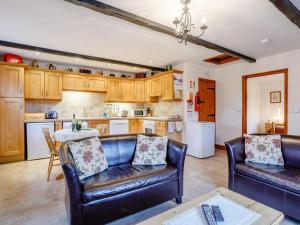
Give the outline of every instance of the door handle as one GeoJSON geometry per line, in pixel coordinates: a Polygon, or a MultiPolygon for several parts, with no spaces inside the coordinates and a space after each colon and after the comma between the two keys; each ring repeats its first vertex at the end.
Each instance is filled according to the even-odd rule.
{"type": "Polygon", "coordinates": [[[212,117],[215,117],[215,114],[210,114],[206,116],[212,117]]]}

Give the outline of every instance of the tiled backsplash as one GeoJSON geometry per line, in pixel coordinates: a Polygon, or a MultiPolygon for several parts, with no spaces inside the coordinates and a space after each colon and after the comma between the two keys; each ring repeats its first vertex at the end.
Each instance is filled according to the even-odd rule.
{"type": "MultiPolygon", "coordinates": [[[[43,113],[49,111],[57,111],[60,118],[71,118],[74,113],[78,117],[96,117],[103,116],[104,111],[109,108],[110,103],[104,103],[105,93],[76,92],[70,91],[63,91],[63,96],[62,101],[57,102],[55,101],[48,101],[26,100],[26,113],[43,113]]],[[[150,107],[153,112],[153,116],[164,116],[183,115],[183,102],[163,102],[161,101],[158,103],[137,104],[131,103],[115,103],[112,105],[118,105],[120,110],[126,110],[130,113],[133,109],[150,107]]]]}
{"type": "MultiPolygon", "coordinates": [[[[68,91],[64,91],[62,101],[57,102],[47,101],[26,100],[26,113],[43,113],[47,111],[57,111],[60,118],[71,118],[74,113],[78,117],[96,117],[103,116],[104,111],[110,104],[104,102],[105,94],[101,93],[78,92],[68,91]]],[[[129,111],[135,108],[142,108],[145,106],[142,104],[138,104],[118,103],[120,111],[125,110],[129,111]]]]}
{"type": "Polygon", "coordinates": [[[153,116],[170,116],[168,117],[175,116],[183,116],[184,114],[184,106],[183,101],[173,102],[166,102],[160,101],[157,103],[149,103],[145,104],[145,107],[150,107],[153,113],[153,116]]]}

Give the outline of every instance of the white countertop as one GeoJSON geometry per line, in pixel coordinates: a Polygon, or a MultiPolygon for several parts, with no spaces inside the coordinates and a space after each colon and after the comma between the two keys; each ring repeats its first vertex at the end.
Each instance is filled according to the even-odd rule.
{"type": "MultiPolygon", "coordinates": [[[[156,116],[152,117],[91,117],[75,118],[82,121],[95,120],[116,120],[137,119],[148,120],[167,121],[182,121],[182,119],[181,118],[163,117],[156,116]]],[[[63,122],[72,121],[72,118],[63,118],[51,119],[33,118],[25,118],[24,123],[41,122],[63,122]]]]}

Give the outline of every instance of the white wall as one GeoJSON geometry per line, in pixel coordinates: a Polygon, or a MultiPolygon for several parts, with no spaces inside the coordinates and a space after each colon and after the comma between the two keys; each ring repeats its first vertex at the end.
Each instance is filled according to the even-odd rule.
{"type": "Polygon", "coordinates": [[[224,144],[224,142],[232,139],[241,135],[242,125],[242,116],[241,112],[242,106],[242,81],[241,76],[255,73],[287,68],[289,69],[288,96],[288,133],[291,134],[300,135],[300,113],[300,90],[299,86],[300,82],[300,65],[299,61],[300,57],[300,49],[260,59],[255,63],[251,63],[243,62],[238,64],[230,65],[214,70],[216,81],[216,97],[217,131],[216,140],[217,144],[224,144]]]}
{"type": "MultiPolygon", "coordinates": [[[[268,81],[262,82],[259,85],[259,97],[260,95],[259,104],[259,122],[257,132],[264,132],[265,130],[265,124],[266,122],[270,122],[283,123],[284,119],[284,76],[280,75],[281,79],[277,79],[272,81],[268,81]],[[281,103],[270,103],[270,92],[272,92],[273,91],[281,91],[281,103]]],[[[275,74],[276,78],[279,76],[275,74]]],[[[273,77],[275,76],[271,76],[269,77],[273,77]]]]}
{"type": "Polygon", "coordinates": [[[201,66],[190,63],[184,63],[174,66],[177,68],[179,68],[184,71],[183,77],[185,78],[183,79],[184,85],[184,121],[187,121],[198,120],[198,112],[187,112],[187,103],[189,88],[189,82],[192,81],[194,85],[193,86],[192,90],[193,94],[193,96],[195,96],[198,90],[198,78],[202,78],[213,79],[215,78],[214,75],[213,69],[209,67],[201,66]]]}
{"type": "Polygon", "coordinates": [[[249,79],[247,83],[247,114],[248,118],[247,119],[247,127],[248,133],[254,133],[258,132],[258,125],[260,122],[260,84],[256,77],[252,79],[249,79]]]}

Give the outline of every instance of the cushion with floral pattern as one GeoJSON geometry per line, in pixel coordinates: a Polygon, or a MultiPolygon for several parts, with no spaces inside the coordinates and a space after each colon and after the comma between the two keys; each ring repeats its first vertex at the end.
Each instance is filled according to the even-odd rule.
{"type": "Polygon", "coordinates": [[[79,178],[80,180],[98,173],[108,168],[108,163],[105,156],[100,140],[96,137],[91,138],[87,139],[77,142],[69,142],[68,144],[74,160],[77,170],[79,174],[79,178]]]}
{"type": "Polygon", "coordinates": [[[143,135],[138,135],[137,140],[137,144],[134,159],[132,163],[134,165],[166,165],[167,147],[168,142],[168,138],[167,136],[163,137],[147,136],[143,135]]]}
{"type": "Polygon", "coordinates": [[[245,135],[245,147],[246,161],[251,162],[266,164],[273,165],[284,165],[284,161],[283,156],[281,149],[281,136],[279,135],[245,135]]]}

